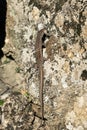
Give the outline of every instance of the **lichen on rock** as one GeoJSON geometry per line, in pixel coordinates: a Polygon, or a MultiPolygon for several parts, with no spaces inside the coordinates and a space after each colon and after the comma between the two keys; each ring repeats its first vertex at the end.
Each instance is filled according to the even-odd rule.
{"type": "MultiPolygon", "coordinates": [[[[29,128],[34,130],[38,129],[39,123],[38,113],[38,109],[40,112],[39,103],[39,85],[38,70],[36,66],[36,60],[35,51],[36,53],[35,46],[36,38],[38,30],[38,26],[43,25],[46,29],[49,35],[45,41],[46,45],[46,48],[43,48],[43,56],[44,60],[43,64],[44,76],[44,90],[43,94],[44,98],[44,107],[46,120],[46,124],[45,129],[52,130],[50,129],[61,130],[80,130],[87,129],[86,105],[87,89],[87,1],[85,0],[54,0],[28,0],[30,1],[24,0],[7,0],[7,11],[6,30],[6,34],[5,45],[2,49],[5,56],[1,59],[2,61],[2,65],[0,68],[2,73],[4,73],[0,75],[1,78],[6,76],[6,74],[3,70],[7,72],[9,76],[10,80],[5,80],[13,83],[17,82],[19,87],[17,91],[21,89],[26,90],[32,99],[31,99],[34,105],[30,104],[29,109],[31,106],[31,112],[27,110],[30,120],[27,116],[27,120],[30,124],[30,127],[27,124],[27,128],[24,124],[23,130],[25,126],[27,130],[30,129],[29,128]],[[4,59],[10,60],[10,62],[6,64],[4,64],[4,59]],[[15,72],[16,68],[20,68],[20,73],[15,72]],[[8,69],[11,68],[11,73],[9,73],[8,69]],[[14,78],[11,76],[14,75],[14,78]],[[18,79],[16,78],[18,75],[18,79]],[[35,109],[32,108],[35,107],[35,109]]],[[[13,123],[14,117],[8,120],[7,126],[3,126],[5,130],[5,128],[9,129],[8,125],[12,123],[19,130],[18,119],[20,116],[15,115],[17,122],[13,123]]],[[[17,103],[15,107],[20,108],[21,104],[18,102],[21,96],[17,99],[19,107],[17,103]]],[[[8,108],[10,104],[7,102],[8,98],[10,100],[11,97],[6,98],[8,108]]],[[[13,95],[11,101],[17,97],[13,95]]],[[[26,96],[22,95],[23,101],[26,96]]],[[[18,114],[17,110],[13,112],[18,114]]],[[[22,115],[24,116],[27,114],[26,112],[22,115]]],[[[11,107],[11,113],[14,106],[15,102],[12,109],[11,107]]],[[[24,101],[24,107],[26,104],[24,101]]],[[[23,117],[19,120],[21,121],[23,117]]],[[[27,98],[25,101],[27,102],[27,98]]],[[[3,109],[5,109],[5,105],[3,109]]],[[[21,111],[20,109],[19,115],[21,111]]]]}

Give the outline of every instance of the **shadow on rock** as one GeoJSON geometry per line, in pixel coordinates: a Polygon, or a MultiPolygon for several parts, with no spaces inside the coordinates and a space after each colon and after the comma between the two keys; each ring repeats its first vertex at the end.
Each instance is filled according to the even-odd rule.
{"type": "Polygon", "coordinates": [[[7,4],[6,0],[1,0],[0,3],[0,60],[3,56],[3,53],[2,48],[5,44],[6,28],[6,18],[7,8],[7,4]]]}

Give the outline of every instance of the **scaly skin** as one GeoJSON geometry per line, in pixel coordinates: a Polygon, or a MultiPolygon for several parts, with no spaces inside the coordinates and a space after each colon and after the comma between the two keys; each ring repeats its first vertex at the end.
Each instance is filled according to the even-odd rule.
{"type": "Polygon", "coordinates": [[[43,95],[43,89],[44,83],[43,79],[44,81],[43,76],[44,76],[43,71],[43,51],[42,47],[43,43],[42,39],[44,35],[46,30],[44,29],[40,29],[42,30],[38,31],[36,41],[35,47],[36,53],[36,58],[37,66],[39,70],[39,78],[40,82],[39,80],[39,85],[40,89],[39,87],[39,92],[41,107],[41,117],[43,121],[44,119],[44,108],[43,95]]]}

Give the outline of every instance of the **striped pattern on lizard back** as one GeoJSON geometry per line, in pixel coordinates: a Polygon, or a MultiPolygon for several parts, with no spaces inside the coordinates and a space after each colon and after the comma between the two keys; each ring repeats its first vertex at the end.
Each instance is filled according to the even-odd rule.
{"type": "Polygon", "coordinates": [[[43,121],[44,118],[44,108],[43,95],[43,85],[44,87],[43,79],[44,81],[43,76],[43,52],[42,48],[43,42],[42,38],[43,38],[45,31],[45,29],[40,29],[42,30],[38,31],[36,41],[35,47],[36,55],[36,60],[39,73],[39,77],[38,75],[39,79],[39,88],[40,86],[39,90],[39,94],[41,106],[41,117],[43,121]]]}

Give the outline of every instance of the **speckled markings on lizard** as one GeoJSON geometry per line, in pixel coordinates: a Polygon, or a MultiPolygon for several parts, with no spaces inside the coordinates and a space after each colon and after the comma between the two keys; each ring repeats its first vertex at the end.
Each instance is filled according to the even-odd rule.
{"type": "Polygon", "coordinates": [[[46,29],[40,29],[42,30],[38,31],[36,41],[35,47],[36,55],[36,59],[37,65],[39,72],[39,85],[40,89],[39,87],[39,92],[41,107],[41,119],[44,120],[44,108],[43,95],[43,89],[44,83],[43,79],[44,81],[43,76],[44,76],[43,71],[43,51],[42,47],[43,43],[43,38],[46,31],[46,29]]]}

